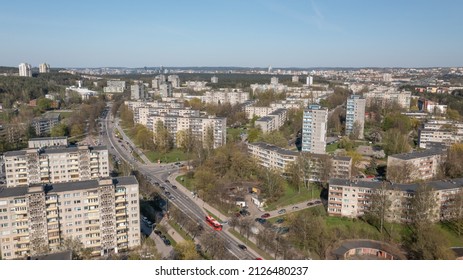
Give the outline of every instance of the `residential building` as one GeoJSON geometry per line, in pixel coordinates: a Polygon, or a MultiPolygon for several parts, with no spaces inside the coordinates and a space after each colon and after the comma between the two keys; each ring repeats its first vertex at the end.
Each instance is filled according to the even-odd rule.
{"type": "Polygon", "coordinates": [[[193,136],[201,141],[205,145],[210,141],[212,141],[214,149],[226,144],[226,118],[214,117],[215,116],[199,117],[194,117],[186,116],[186,117],[164,114],[159,115],[152,115],[146,126],[156,134],[157,123],[161,121],[168,131],[175,143],[177,143],[177,133],[181,131],[191,131],[193,136]]]}
{"type": "Polygon", "coordinates": [[[67,137],[44,137],[42,138],[31,138],[28,142],[28,147],[29,149],[34,148],[40,148],[56,146],[67,146],[68,142],[67,137]]]}
{"type": "Polygon", "coordinates": [[[279,80],[278,77],[271,77],[271,79],[270,84],[275,85],[279,84],[279,80]]]}
{"type": "MultiPolygon", "coordinates": [[[[299,151],[295,151],[281,148],[277,146],[262,142],[247,143],[248,151],[252,157],[256,159],[258,164],[264,167],[275,170],[281,173],[287,172],[288,165],[293,162],[295,162],[300,155],[299,151]]],[[[309,181],[320,182],[323,176],[324,168],[329,168],[329,177],[351,179],[352,159],[348,157],[337,156],[332,158],[325,154],[310,154],[307,158],[310,160],[311,172],[310,178],[308,178],[309,181]]]]}
{"type": "Polygon", "coordinates": [[[274,111],[275,109],[271,107],[260,107],[249,105],[250,106],[245,106],[245,110],[247,118],[250,119],[254,118],[255,116],[259,117],[263,117],[274,111]]]}
{"type": "Polygon", "coordinates": [[[299,155],[299,152],[281,148],[273,145],[262,142],[257,142],[253,143],[247,143],[248,151],[257,161],[261,166],[271,169],[275,170],[282,173],[286,171],[287,168],[290,163],[295,161],[299,155]]]}
{"type": "Polygon", "coordinates": [[[39,73],[49,73],[50,71],[50,65],[46,63],[43,63],[39,65],[39,73]]]}
{"type": "Polygon", "coordinates": [[[411,91],[400,91],[394,88],[382,86],[378,86],[372,90],[363,94],[366,99],[366,105],[369,106],[374,103],[384,106],[395,103],[407,110],[410,108],[411,91]]]}
{"type": "Polygon", "coordinates": [[[285,109],[277,109],[271,113],[266,116],[260,118],[255,121],[255,126],[261,128],[262,132],[267,133],[272,131],[277,130],[282,126],[283,126],[285,122],[287,119],[287,110],[285,109]]]}
{"type": "Polygon", "coordinates": [[[446,120],[430,120],[425,122],[419,130],[418,143],[420,148],[427,148],[428,145],[434,143],[441,143],[448,146],[455,143],[463,142],[463,123],[461,122],[446,120]]]}
{"type": "Polygon", "coordinates": [[[106,179],[39,185],[34,185],[11,188],[3,188],[0,192],[0,219],[1,233],[0,240],[2,259],[23,259],[29,256],[40,254],[44,250],[48,250],[53,253],[60,251],[61,244],[70,239],[79,240],[84,248],[88,248],[94,256],[122,252],[141,245],[140,228],[139,186],[135,176],[106,179]]]}
{"type": "Polygon", "coordinates": [[[218,83],[218,77],[214,76],[212,77],[211,78],[211,83],[216,84],[218,83]]]}
{"type": "Polygon", "coordinates": [[[308,106],[308,108],[304,110],[303,116],[302,139],[302,151],[307,152],[319,154],[325,154],[326,142],[326,137],[328,117],[328,109],[324,108],[317,104],[313,104],[308,106]]]}
{"type": "Polygon", "coordinates": [[[163,83],[159,86],[160,94],[162,98],[168,98],[173,96],[173,87],[171,82],[166,82],[164,83],[163,83]]]}
{"type": "Polygon", "coordinates": [[[299,76],[295,75],[293,76],[292,77],[292,82],[294,83],[298,83],[299,81],[299,76]]]}
{"type": "Polygon", "coordinates": [[[308,86],[312,86],[313,84],[313,77],[311,76],[307,76],[306,81],[306,85],[308,86]]]}
{"type": "Polygon", "coordinates": [[[173,88],[177,88],[181,86],[180,79],[178,75],[169,75],[168,78],[168,80],[171,84],[173,88]]]}
{"type": "Polygon", "coordinates": [[[51,133],[51,129],[56,125],[60,123],[61,118],[60,117],[60,113],[52,112],[46,112],[40,117],[34,118],[31,123],[32,126],[35,130],[36,135],[39,136],[46,136],[50,134],[51,133]]]}
{"type": "Polygon", "coordinates": [[[93,147],[85,146],[70,146],[66,147],[56,146],[55,147],[35,148],[6,152],[4,155],[6,174],[6,182],[8,187],[15,187],[33,184],[40,184],[55,183],[86,180],[109,177],[109,171],[108,151],[106,147],[100,146],[93,147]]]}
{"type": "MultiPolygon", "coordinates": [[[[411,167],[406,169],[411,171],[407,174],[408,182],[412,182],[418,180],[429,180],[434,178],[438,173],[441,167],[445,160],[446,156],[446,150],[440,147],[424,150],[418,151],[414,151],[410,153],[405,153],[392,155],[388,156],[387,163],[387,167],[397,166],[404,167],[407,165],[411,167]]],[[[387,172],[387,179],[390,180],[392,179],[387,172]]]]}
{"type": "Polygon", "coordinates": [[[132,85],[131,86],[131,100],[142,100],[147,99],[147,96],[145,92],[145,87],[143,83],[139,82],[132,85]]]}
{"type": "MultiPolygon", "coordinates": [[[[329,181],[328,204],[328,214],[332,216],[341,216],[355,218],[360,217],[367,213],[372,203],[372,194],[379,193],[386,196],[391,203],[390,207],[387,211],[387,220],[398,222],[411,222],[410,209],[411,205],[410,200],[421,184],[416,183],[412,184],[393,184],[389,182],[358,181],[354,181],[343,179],[333,178],[329,181]]],[[[436,199],[435,210],[433,221],[449,219],[452,214],[449,210],[452,202],[452,196],[463,190],[463,177],[450,180],[443,180],[427,182],[426,185],[430,187],[432,192],[436,199]]]]}
{"type": "Polygon", "coordinates": [[[106,93],[122,93],[125,91],[126,87],[126,83],[125,81],[115,80],[108,80],[107,82],[107,86],[103,88],[103,91],[106,93]]]}
{"type": "Polygon", "coordinates": [[[31,65],[27,63],[21,63],[18,68],[19,68],[19,76],[26,77],[32,77],[32,74],[31,65]]]}
{"type": "Polygon", "coordinates": [[[234,90],[230,91],[226,90],[222,90],[218,91],[206,91],[203,96],[200,97],[202,102],[204,103],[221,104],[229,103],[232,105],[238,104],[242,104],[249,100],[250,99],[249,94],[248,92],[244,92],[239,90],[234,90]]]}
{"type": "Polygon", "coordinates": [[[354,128],[358,129],[358,139],[363,139],[364,137],[365,110],[366,100],[358,95],[352,95],[347,99],[346,114],[346,135],[350,135],[354,130],[354,128]]]}

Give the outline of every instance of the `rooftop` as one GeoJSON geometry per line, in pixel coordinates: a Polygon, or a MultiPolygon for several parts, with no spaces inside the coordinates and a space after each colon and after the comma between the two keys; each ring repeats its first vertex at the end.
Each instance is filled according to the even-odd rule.
{"type": "Polygon", "coordinates": [[[253,146],[257,146],[263,149],[269,150],[277,153],[292,156],[298,156],[299,154],[299,152],[294,151],[286,149],[281,148],[277,146],[262,142],[256,142],[254,143],[248,143],[248,145],[253,146]]]}
{"type": "Polygon", "coordinates": [[[439,149],[428,149],[426,150],[414,151],[409,153],[405,153],[390,155],[389,157],[395,158],[403,160],[407,160],[420,158],[432,156],[445,154],[446,152],[445,150],[439,149]]]}

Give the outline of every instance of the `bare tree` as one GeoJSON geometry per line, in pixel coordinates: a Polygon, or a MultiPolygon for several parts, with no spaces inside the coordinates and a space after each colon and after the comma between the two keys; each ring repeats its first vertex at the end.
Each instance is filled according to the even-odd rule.
{"type": "Polygon", "coordinates": [[[397,163],[387,166],[387,179],[395,183],[408,183],[414,181],[416,178],[416,169],[414,165],[408,162],[400,162],[402,163],[397,163]]]}
{"type": "Polygon", "coordinates": [[[373,224],[379,227],[380,233],[383,233],[384,223],[392,211],[391,207],[392,203],[390,199],[390,195],[391,189],[388,183],[383,182],[380,188],[374,190],[374,193],[370,195],[370,202],[368,206],[368,209],[365,216],[368,221],[373,224]]]}

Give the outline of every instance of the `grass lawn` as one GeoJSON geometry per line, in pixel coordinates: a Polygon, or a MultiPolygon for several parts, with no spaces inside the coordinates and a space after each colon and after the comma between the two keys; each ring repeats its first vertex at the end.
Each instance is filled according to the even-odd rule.
{"type": "Polygon", "coordinates": [[[234,236],[240,240],[247,246],[251,248],[264,258],[267,260],[274,260],[274,259],[271,255],[257,247],[257,245],[250,241],[246,238],[241,235],[235,230],[231,228],[228,231],[234,235],[234,236]]]}
{"type": "Polygon", "coordinates": [[[338,150],[338,143],[332,143],[334,144],[330,144],[326,146],[326,152],[329,153],[334,153],[337,148],[338,150]]]}
{"type": "Polygon", "coordinates": [[[311,189],[313,186],[313,192],[302,187],[300,193],[296,190],[286,185],[283,196],[278,200],[270,204],[265,208],[268,212],[285,206],[297,203],[315,198],[320,198],[320,189],[314,185],[311,184],[311,189]]]}
{"type": "Polygon", "coordinates": [[[74,112],[60,112],[60,118],[63,119],[69,118],[74,112]]]}
{"type": "Polygon", "coordinates": [[[191,240],[191,236],[190,238],[185,231],[175,222],[171,220],[168,221],[168,222],[170,226],[174,229],[181,235],[184,240],[191,240]]]}
{"type": "Polygon", "coordinates": [[[161,163],[170,163],[174,162],[187,160],[187,156],[182,150],[176,149],[174,149],[169,152],[164,154],[156,151],[146,151],[145,154],[150,161],[157,164],[158,160],[161,160],[161,163]]]}
{"type": "Polygon", "coordinates": [[[188,190],[193,191],[193,183],[194,179],[191,178],[191,179],[186,176],[182,175],[181,175],[176,178],[176,181],[187,188],[188,190]]]}

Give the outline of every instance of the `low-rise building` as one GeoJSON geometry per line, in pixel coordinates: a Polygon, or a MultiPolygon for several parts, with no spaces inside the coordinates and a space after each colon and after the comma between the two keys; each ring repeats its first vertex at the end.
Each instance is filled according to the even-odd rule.
{"type": "Polygon", "coordinates": [[[106,179],[39,185],[33,185],[14,188],[4,188],[0,190],[0,218],[1,233],[0,240],[2,259],[21,259],[42,253],[43,251],[58,252],[65,241],[71,239],[80,241],[83,248],[89,249],[93,255],[104,255],[134,248],[141,245],[140,226],[139,186],[135,176],[106,179]]]}
{"type": "Polygon", "coordinates": [[[287,118],[287,110],[285,109],[278,109],[265,116],[260,118],[255,121],[255,125],[256,127],[260,127],[263,132],[266,133],[276,130],[277,130],[282,126],[283,126],[287,118]]]}
{"type": "MultiPolygon", "coordinates": [[[[443,164],[446,157],[446,153],[445,149],[439,148],[434,148],[426,150],[415,151],[408,153],[397,154],[388,156],[387,164],[388,169],[394,166],[402,167],[404,170],[410,171],[406,177],[406,182],[412,182],[418,180],[429,180],[434,178],[438,173],[442,164],[443,164]],[[411,168],[404,168],[407,164],[411,168]]],[[[387,176],[387,180],[393,180],[388,171],[387,176]]]]}
{"type": "Polygon", "coordinates": [[[282,173],[286,171],[287,168],[290,163],[295,161],[299,155],[299,152],[281,148],[273,145],[262,142],[257,142],[253,143],[247,143],[248,151],[257,161],[261,166],[271,169],[275,170],[282,173]]]}
{"type": "Polygon", "coordinates": [[[427,148],[428,145],[434,143],[441,143],[447,146],[456,143],[463,142],[463,123],[454,121],[446,120],[429,120],[423,124],[419,131],[418,143],[420,148],[427,148]]]}
{"type": "Polygon", "coordinates": [[[201,100],[203,103],[220,104],[230,103],[232,105],[238,104],[242,104],[249,100],[249,93],[238,90],[226,91],[228,90],[222,90],[220,91],[209,91],[205,92],[203,96],[201,96],[201,100]]]}
{"type": "Polygon", "coordinates": [[[44,137],[42,138],[31,138],[28,142],[28,148],[41,148],[55,146],[67,146],[68,142],[67,137],[44,137]]]}
{"type": "MultiPolygon", "coordinates": [[[[411,205],[410,200],[421,185],[417,183],[411,184],[393,184],[389,182],[355,181],[343,179],[333,178],[329,181],[328,204],[328,214],[332,216],[339,216],[355,218],[360,217],[366,214],[370,208],[373,201],[373,194],[378,193],[385,195],[390,202],[390,206],[387,210],[386,220],[400,222],[407,222],[411,221],[410,211],[411,205]]],[[[463,190],[463,177],[450,180],[443,180],[427,182],[426,184],[435,197],[434,214],[431,218],[435,221],[449,219],[452,214],[449,210],[452,202],[452,197],[463,190]]]]}
{"type": "Polygon", "coordinates": [[[31,124],[34,129],[37,136],[45,136],[50,134],[51,130],[55,125],[59,124],[61,119],[60,117],[60,113],[52,112],[47,112],[40,117],[34,118],[31,124]]]}

